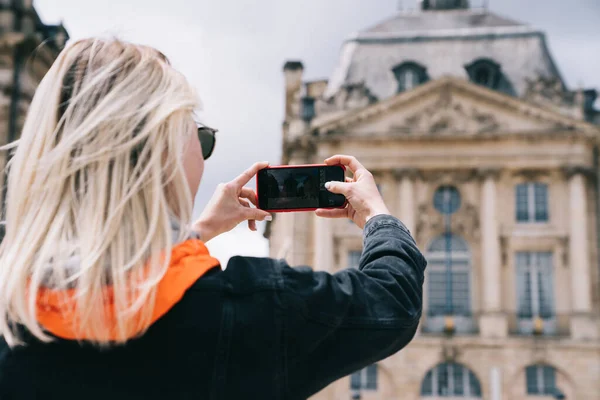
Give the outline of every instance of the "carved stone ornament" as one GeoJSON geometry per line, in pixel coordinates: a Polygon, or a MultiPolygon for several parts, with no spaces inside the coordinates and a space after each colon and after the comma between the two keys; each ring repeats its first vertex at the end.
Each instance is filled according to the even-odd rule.
{"type": "Polygon", "coordinates": [[[337,109],[342,110],[362,108],[367,106],[376,102],[377,98],[370,91],[362,81],[361,83],[349,84],[344,85],[334,96],[333,101],[337,109]]]}
{"type": "Polygon", "coordinates": [[[449,184],[454,185],[460,184],[472,181],[477,178],[479,172],[474,169],[465,169],[463,170],[446,171],[440,170],[423,170],[419,172],[419,176],[434,186],[449,185],[449,184]]]}
{"type": "Polygon", "coordinates": [[[448,343],[444,343],[442,347],[442,351],[441,358],[446,362],[454,362],[458,359],[460,355],[460,351],[458,347],[454,345],[448,343]]]}
{"type": "Polygon", "coordinates": [[[596,177],[596,173],[593,168],[581,165],[570,165],[568,166],[563,166],[561,169],[566,179],[568,180],[577,175],[581,175],[590,180],[594,182],[596,177]]]}
{"type": "Polygon", "coordinates": [[[483,112],[474,107],[463,104],[453,99],[452,94],[448,88],[442,92],[437,100],[431,105],[421,110],[414,114],[407,116],[401,124],[393,127],[393,130],[404,133],[423,133],[431,135],[445,135],[455,133],[485,133],[498,131],[501,127],[500,123],[493,114],[483,112]]]}
{"type": "MultiPolygon", "coordinates": [[[[458,211],[452,215],[450,222],[452,234],[453,233],[465,238],[476,240],[480,239],[480,224],[479,209],[471,203],[463,203],[458,211]]],[[[432,202],[420,204],[417,209],[417,221],[415,231],[416,238],[421,243],[432,237],[443,233],[445,228],[444,216],[434,208],[432,202]]]]}

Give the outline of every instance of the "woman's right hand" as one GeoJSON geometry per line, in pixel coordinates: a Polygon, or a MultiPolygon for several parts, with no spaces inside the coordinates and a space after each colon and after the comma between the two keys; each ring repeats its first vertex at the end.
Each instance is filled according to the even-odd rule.
{"type": "Polygon", "coordinates": [[[355,157],[342,155],[336,155],[325,160],[326,165],[342,165],[347,166],[353,174],[353,178],[346,178],[346,182],[338,182],[334,181],[326,183],[326,187],[330,192],[344,195],[348,202],[347,207],[342,209],[320,209],[316,210],[316,215],[320,217],[333,218],[349,218],[358,226],[363,229],[367,221],[374,216],[384,214],[390,214],[381,196],[371,173],[357,161],[355,157]]]}

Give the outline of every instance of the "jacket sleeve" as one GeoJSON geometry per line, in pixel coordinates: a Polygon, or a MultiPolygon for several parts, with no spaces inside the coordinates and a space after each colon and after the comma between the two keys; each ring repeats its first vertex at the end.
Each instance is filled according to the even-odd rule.
{"type": "Polygon", "coordinates": [[[284,289],[281,294],[281,300],[286,310],[287,379],[290,398],[306,398],[338,379],[395,353],[408,344],[415,334],[422,309],[422,288],[426,263],[406,227],[396,218],[382,215],[372,218],[364,228],[364,245],[358,269],[346,269],[335,274],[315,271],[309,268],[292,268],[284,266],[282,270],[284,289]]]}

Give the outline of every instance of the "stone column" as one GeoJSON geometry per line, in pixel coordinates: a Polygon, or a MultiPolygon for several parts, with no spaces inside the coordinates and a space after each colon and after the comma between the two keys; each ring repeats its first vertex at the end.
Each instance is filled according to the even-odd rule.
{"type": "Polygon", "coordinates": [[[314,240],[314,257],[313,266],[315,270],[319,270],[333,272],[334,270],[334,243],[333,220],[314,216],[315,219],[313,236],[314,240]]]}
{"type": "Polygon", "coordinates": [[[576,339],[592,339],[597,337],[597,329],[592,319],[592,309],[590,267],[590,250],[588,232],[588,223],[586,180],[585,175],[587,171],[583,168],[566,168],[565,171],[568,182],[569,192],[569,266],[571,273],[571,292],[572,300],[571,335],[576,339]]]}
{"type": "Polygon", "coordinates": [[[399,191],[398,193],[399,197],[399,217],[409,230],[414,237],[415,233],[416,224],[415,203],[415,180],[417,175],[417,171],[413,169],[400,169],[393,172],[399,183],[398,185],[399,191]]]}
{"type": "Polygon", "coordinates": [[[508,334],[506,317],[501,311],[501,263],[500,242],[497,210],[498,206],[496,184],[499,174],[498,170],[485,170],[479,172],[482,180],[480,217],[481,225],[481,246],[482,314],[480,320],[480,330],[483,337],[504,337],[508,334]]]}

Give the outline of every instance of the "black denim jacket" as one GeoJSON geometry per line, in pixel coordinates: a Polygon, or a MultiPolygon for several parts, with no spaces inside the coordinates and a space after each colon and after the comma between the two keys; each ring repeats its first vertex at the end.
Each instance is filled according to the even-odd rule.
{"type": "Polygon", "coordinates": [[[332,275],[307,268],[290,268],[284,261],[243,257],[232,258],[224,271],[216,269],[199,279],[178,304],[149,329],[147,333],[123,346],[101,349],[63,339],[44,344],[29,338],[27,346],[10,349],[0,343],[0,399],[129,399],[305,399],[340,378],[397,352],[409,343],[415,333],[422,309],[422,286],[426,262],[403,224],[392,216],[377,216],[368,222],[364,231],[364,248],[358,269],[347,269],[332,275]]]}

